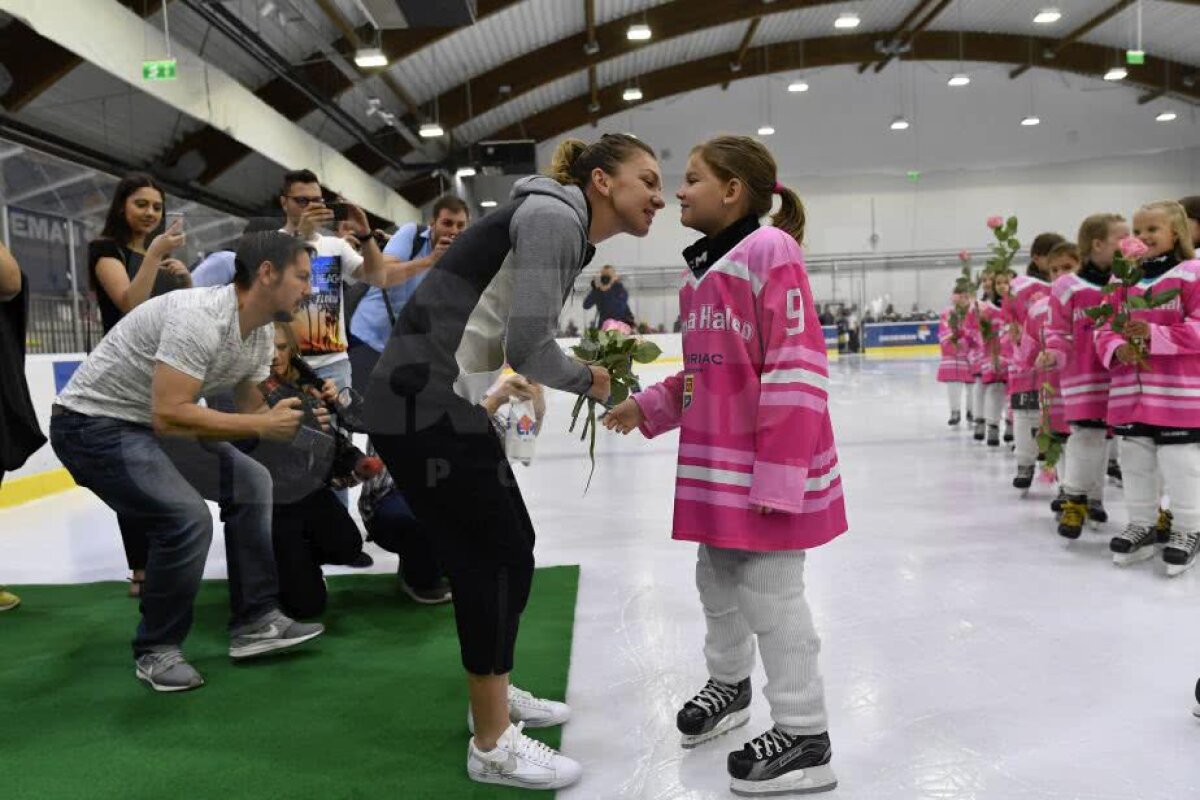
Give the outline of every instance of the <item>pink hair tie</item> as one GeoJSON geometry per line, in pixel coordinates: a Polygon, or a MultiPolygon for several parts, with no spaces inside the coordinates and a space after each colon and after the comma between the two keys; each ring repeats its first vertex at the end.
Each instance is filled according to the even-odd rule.
{"type": "Polygon", "coordinates": [[[784,186],[780,182],[776,181],[773,188],[773,193],[778,195],[784,193],[784,186]]]}

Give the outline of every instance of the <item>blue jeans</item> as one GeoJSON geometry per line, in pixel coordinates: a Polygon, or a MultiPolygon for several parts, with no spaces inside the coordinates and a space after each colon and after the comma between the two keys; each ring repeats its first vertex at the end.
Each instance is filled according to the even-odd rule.
{"type": "Polygon", "coordinates": [[[134,520],[146,531],[150,546],[141,605],[142,617],[132,646],[136,656],[157,648],[181,646],[192,625],[194,600],[199,590],[213,531],[212,517],[205,499],[218,502],[224,524],[231,610],[230,632],[246,628],[278,608],[278,582],[271,539],[272,483],[268,470],[226,442],[203,442],[177,437],[159,437],[148,427],[107,417],[55,412],[50,427],[53,450],[78,484],[91,490],[122,518],[134,520]]]}
{"type": "MultiPolygon", "coordinates": [[[[333,380],[339,391],[352,385],[351,361],[347,358],[313,369],[322,380],[333,380]]],[[[349,491],[345,489],[333,491],[343,506],[348,508],[349,502],[349,491]]]]}

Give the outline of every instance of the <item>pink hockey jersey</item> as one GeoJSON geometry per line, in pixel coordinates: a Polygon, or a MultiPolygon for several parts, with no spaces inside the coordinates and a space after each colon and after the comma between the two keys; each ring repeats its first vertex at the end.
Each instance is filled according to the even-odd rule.
{"type": "Polygon", "coordinates": [[[970,324],[970,309],[965,313],[956,332],[949,321],[955,308],[953,303],[941,312],[938,333],[941,356],[937,377],[938,382],[951,382],[970,383],[974,381],[972,369],[971,354],[978,331],[977,327],[970,324]]]}
{"type": "Polygon", "coordinates": [[[1070,433],[1065,416],[1065,408],[1061,392],[1059,371],[1057,365],[1050,368],[1037,368],[1036,361],[1045,348],[1048,353],[1047,329],[1051,313],[1051,298],[1043,294],[1028,308],[1020,342],[1015,350],[1010,371],[1010,389],[1012,393],[1034,391],[1041,392],[1044,384],[1049,384],[1051,391],[1050,397],[1051,428],[1058,433],[1070,433]],[[1018,389],[1012,386],[1014,381],[1018,382],[1018,389]]]}
{"type": "MultiPolygon", "coordinates": [[[[1032,307],[1038,300],[1050,293],[1050,283],[1034,276],[1022,275],[1013,279],[1009,296],[1004,300],[1004,316],[1007,328],[1014,324],[1020,329],[1023,337],[1025,323],[1032,307]]],[[[1037,381],[1031,366],[1027,367],[1014,358],[1009,363],[1007,390],[1008,395],[1035,390],[1037,381]]],[[[1012,351],[1020,347],[1020,340],[1013,340],[1012,351]]]]}
{"type": "Polygon", "coordinates": [[[805,549],[822,545],[847,530],[842,484],[828,406],[828,365],[824,342],[800,248],[788,233],[772,227],[762,227],[745,237],[698,278],[689,271],[680,293],[684,370],[634,396],[646,418],[640,430],[650,438],[681,427],[674,509],[673,538],[725,548],[761,551],[805,549]],[[776,513],[761,515],[750,509],[751,504],[768,507],[776,513]]]}
{"type": "Polygon", "coordinates": [[[1106,419],[1111,375],[1097,354],[1094,338],[1095,322],[1085,314],[1086,310],[1100,305],[1104,297],[1102,288],[1072,273],[1061,276],[1053,283],[1050,301],[1050,320],[1047,326],[1047,349],[1055,355],[1060,381],[1066,421],[1071,422],[1106,419]]]}
{"type": "Polygon", "coordinates": [[[984,339],[981,325],[981,376],[983,383],[988,384],[1007,381],[1008,367],[1015,345],[1008,331],[1007,322],[1003,308],[989,300],[983,300],[978,305],[980,320],[987,319],[996,337],[989,341],[984,339]]]}
{"type": "Polygon", "coordinates": [[[1115,352],[1126,340],[1107,325],[1099,327],[1095,334],[1096,349],[1102,363],[1109,367],[1112,376],[1106,419],[1113,426],[1137,423],[1170,428],[1200,428],[1200,260],[1193,259],[1179,264],[1155,279],[1144,282],[1128,291],[1133,296],[1143,295],[1148,287],[1156,294],[1172,289],[1181,289],[1181,294],[1165,305],[1154,309],[1132,310],[1132,318],[1148,321],[1150,329],[1148,366],[1140,369],[1135,365],[1123,365],[1115,357],[1115,352]]]}

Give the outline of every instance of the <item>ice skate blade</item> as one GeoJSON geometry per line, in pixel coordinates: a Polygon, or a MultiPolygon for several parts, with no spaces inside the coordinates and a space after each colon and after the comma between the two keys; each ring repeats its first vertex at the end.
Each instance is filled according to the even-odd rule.
{"type": "Polygon", "coordinates": [[[707,742],[720,737],[734,730],[747,724],[750,718],[750,710],[747,708],[730,714],[709,732],[694,736],[681,734],[681,746],[686,749],[692,749],[707,742]]]}
{"type": "Polygon", "coordinates": [[[1113,553],[1113,560],[1115,566],[1122,567],[1128,567],[1154,557],[1155,553],[1153,547],[1143,547],[1136,551],[1131,553],[1113,553]]]}
{"type": "Polygon", "coordinates": [[[1195,558],[1187,563],[1182,565],[1170,564],[1166,564],[1166,573],[1168,577],[1177,577],[1189,571],[1195,565],[1195,558]]]}
{"type": "Polygon", "coordinates": [[[1193,714],[1196,718],[1200,719],[1200,705],[1197,705],[1193,710],[1193,714]]]}
{"type": "Polygon", "coordinates": [[[809,794],[831,791],[837,787],[836,777],[829,764],[793,772],[769,781],[750,781],[738,779],[731,779],[731,791],[736,795],[746,797],[764,797],[809,794]]]}

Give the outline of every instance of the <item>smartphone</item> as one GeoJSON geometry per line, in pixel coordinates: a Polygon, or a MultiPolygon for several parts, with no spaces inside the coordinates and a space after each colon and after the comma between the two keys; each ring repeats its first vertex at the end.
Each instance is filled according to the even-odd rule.
{"type": "Polygon", "coordinates": [[[348,204],[343,201],[331,201],[325,205],[332,210],[334,215],[333,220],[334,223],[348,220],[348,204]]]}
{"type": "Polygon", "coordinates": [[[166,214],[166,227],[169,228],[177,219],[180,223],[180,228],[182,229],[185,223],[186,216],[184,211],[168,211],[166,214]]]}

